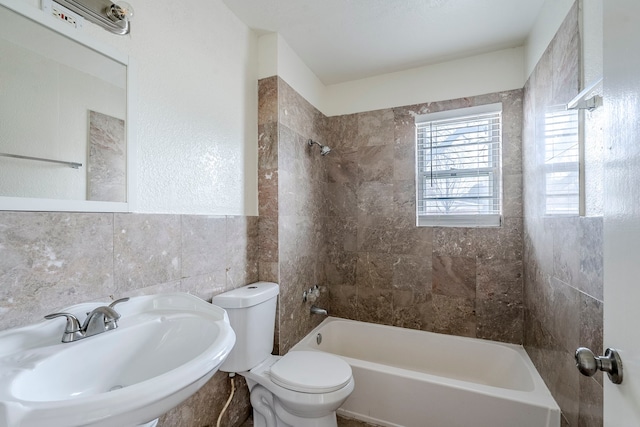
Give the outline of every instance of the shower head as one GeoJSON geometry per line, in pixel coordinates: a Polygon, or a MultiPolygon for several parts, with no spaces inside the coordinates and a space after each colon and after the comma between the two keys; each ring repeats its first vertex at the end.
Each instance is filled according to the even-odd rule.
{"type": "Polygon", "coordinates": [[[331,148],[325,145],[323,145],[317,142],[310,139],[308,141],[308,145],[311,146],[312,146],[315,144],[319,146],[321,150],[320,154],[323,156],[325,156],[331,152],[331,148]]]}

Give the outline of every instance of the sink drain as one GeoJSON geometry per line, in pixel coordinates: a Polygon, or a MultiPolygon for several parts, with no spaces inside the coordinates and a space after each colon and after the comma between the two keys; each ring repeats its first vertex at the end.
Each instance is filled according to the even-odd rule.
{"type": "Polygon", "coordinates": [[[124,388],[124,386],[120,385],[116,385],[112,387],[108,390],[109,392],[117,390],[124,388]]]}

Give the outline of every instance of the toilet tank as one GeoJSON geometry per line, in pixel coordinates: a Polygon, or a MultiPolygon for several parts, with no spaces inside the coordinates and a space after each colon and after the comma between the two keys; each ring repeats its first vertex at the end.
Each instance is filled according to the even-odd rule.
{"type": "Polygon", "coordinates": [[[219,369],[225,372],[241,372],[250,370],[271,355],[273,348],[277,294],[279,293],[279,284],[268,282],[257,282],[212,297],[212,303],[226,310],[228,314],[231,326],[236,335],[236,342],[228,357],[219,369]]]}

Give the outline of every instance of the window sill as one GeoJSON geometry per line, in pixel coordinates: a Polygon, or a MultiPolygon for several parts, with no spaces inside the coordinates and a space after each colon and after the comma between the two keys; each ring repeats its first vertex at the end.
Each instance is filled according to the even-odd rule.
{"type": "Polygon", "coordinates": [[[417,226],[434,227],[456,227],[479,228],[500,227],[502,217],[498,214],[496,215],[428,215],[418,216],[417,221],[417,226]]]}

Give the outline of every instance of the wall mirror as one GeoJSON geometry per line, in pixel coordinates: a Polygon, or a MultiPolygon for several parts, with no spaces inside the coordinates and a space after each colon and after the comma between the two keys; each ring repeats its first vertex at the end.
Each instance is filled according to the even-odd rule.
{"type": "Polygon", "coordinates": [[[19,0],[0,0],[0,141],[0,210],[47,210],[116,212],[130,210],[132,189],[133,141],[128,91],[131,73],[129,58],[106,45],[102,45],[74,28],[19,0]]]}

